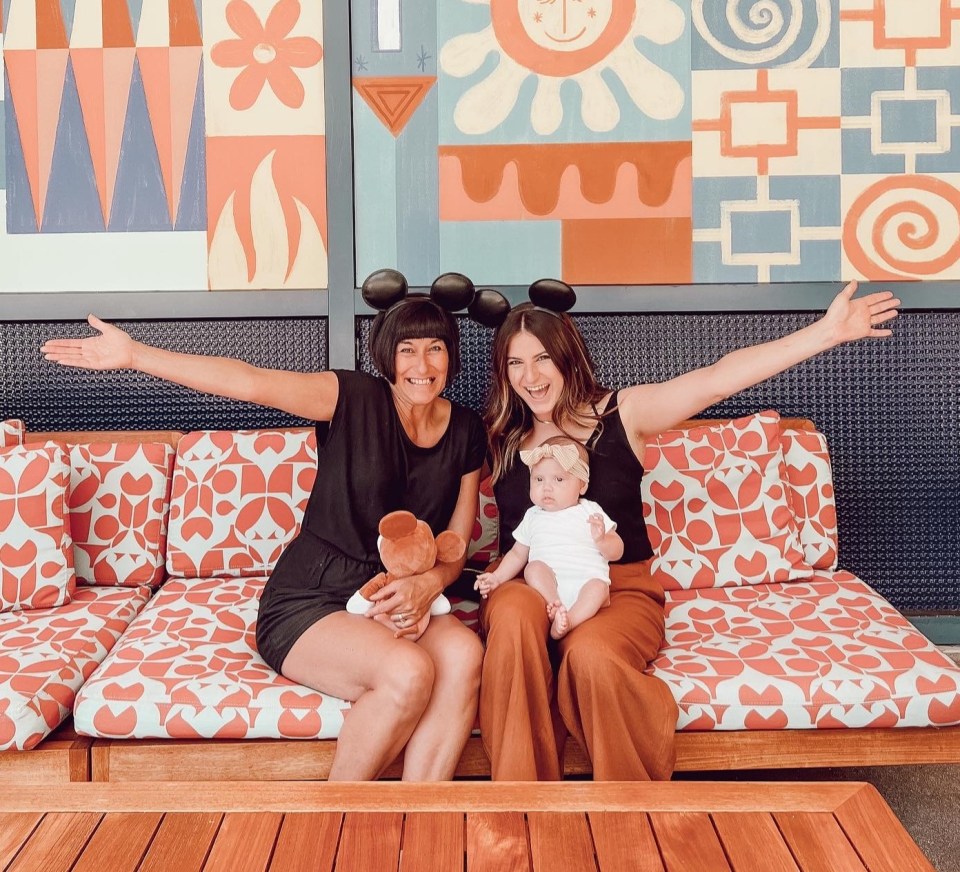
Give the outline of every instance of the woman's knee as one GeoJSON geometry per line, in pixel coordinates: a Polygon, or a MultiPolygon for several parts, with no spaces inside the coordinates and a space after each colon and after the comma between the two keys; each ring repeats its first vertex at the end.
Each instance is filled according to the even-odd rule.
{"type": "Polygon", "coordinates": [[[385,660],[381,673],[377,678],[378,689],[385,691],[400,710],[411,711],[422,711],[429,701],[433,689],[436,672],[434,662],[428,654],[412,643],[406,643],[397,646],[397,651],[385,660]]]}
{"type": "Polygon", "coordinates": [[[521,640],[530,632],[538,636],[543,634],[548,624],[543,596],[524,582],[508,582],[491,593],[485,607],[483,622],[486,630],[488,648],[499,637],[521,640]]]}

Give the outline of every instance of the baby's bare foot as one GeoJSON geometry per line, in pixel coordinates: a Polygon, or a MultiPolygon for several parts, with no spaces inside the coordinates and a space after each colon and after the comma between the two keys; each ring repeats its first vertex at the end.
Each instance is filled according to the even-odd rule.
{"type": "Polygon", "coordinates": [[[558,608],[562,607],[559,599],[554,601],[547,601],[546,606],[547,615],[549,620],[553,622],[558,608]]]}
{"type": "Polygon", "coordinates": [[[569,622],[567,610],[562,604],[558,604],[556,608],[550,632],[551,637],[556,640],[563,638],[569,630],[569,622]]]}

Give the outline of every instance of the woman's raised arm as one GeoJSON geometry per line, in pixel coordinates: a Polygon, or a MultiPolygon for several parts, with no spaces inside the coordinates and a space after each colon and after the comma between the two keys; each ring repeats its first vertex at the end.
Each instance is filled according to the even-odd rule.
{"type": "Polygon", "coordinates": [[[87,321],[100,335],[81,339],[48,339],[40,349],[46,359],[62,365],[96,370],[132,369],[207,393],[271,407],[311,420],[328,420],[332,417],[338,397],[339,383],[333,372],[305,373],[260,368],[232,358],[187,354],[160,349],[135,341],[124,331],[91,315],[87,321]]]}
{"type": "Polygon", "coordinates": [[[712,364],[661,383],[634,386],[621,392],[621,414],[628,431],[642,437],[655,435],[700,412],[712,405],[837,345],[864,338],[886,338],[893,332],[882,326],[896,317],[900,301],[888,290],[853,299],[858,283],[850,282],[834,299],[824,316],[809,326],[776,340],[733,351],[712,364]]]}

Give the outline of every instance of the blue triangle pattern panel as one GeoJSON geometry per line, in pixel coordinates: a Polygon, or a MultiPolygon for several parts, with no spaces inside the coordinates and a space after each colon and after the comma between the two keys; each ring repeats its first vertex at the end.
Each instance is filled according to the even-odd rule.
{"type": "Polygon", "coordinates": [[[206,172],[204,113],[205,109],[203,93],[204,84],[203,67],[201,66],[198,78],[196,95],[186,155],[181,191],[179,211],[174,230],[206,230],[206,172]]]}
{"type": "Polygon", "coordinates": [[[5,79],[4,109],[6,136],[5,151],[7,212],[6,229],[8,233],[36,233],[37,224],[18,127],[15,109],[9,87],[9,82],[5,79]]]}
{"type": "Polygon", "coordinates": [[[140,67],[138,61],[134,64],[132,81],[109,227],[109,231],[151,231],[172,229],[167,204],[158,154],[149,118],[140,67]]]}
{"type": "Polygon", "coordinates": [[[41,225],[42,232],[88,232],[104,230],[104,221],[97,192],[92,160],[83,121],[72,61],[68,61],[50,177],[41,225]]]}

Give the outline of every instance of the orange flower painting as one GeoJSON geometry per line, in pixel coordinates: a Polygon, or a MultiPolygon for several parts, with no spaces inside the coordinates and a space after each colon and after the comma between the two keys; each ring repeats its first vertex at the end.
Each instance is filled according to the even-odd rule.
{"type": "Polygon", "coordinates": [[[309,68],[319,63],[323,55],[322,47],[314,38],[307,36],[289,36],[300,16],[301,8],[298,0],[279,0],[262,24],[255,10],[244,0],[232,0],[226,7],[227,22],[238,38],[220,41],[213,46],[210,57],[215,65],[226,68],[241,68],[230,90],[229,102],[236,111],[248,109],[255,105],[266,83],[283,104],[291,108],[301,108],[305,94],[304,87],[294,68],[309,68]]]}

